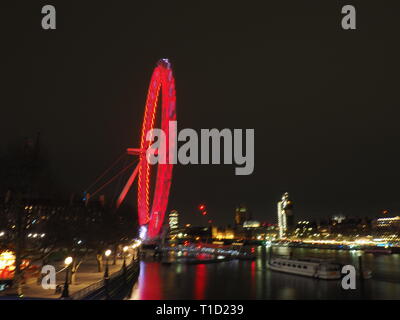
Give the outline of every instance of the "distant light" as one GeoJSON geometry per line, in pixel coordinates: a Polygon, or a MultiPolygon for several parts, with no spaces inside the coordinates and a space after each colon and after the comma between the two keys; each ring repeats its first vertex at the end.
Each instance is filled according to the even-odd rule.
{"type": "Polygon", "coordinates": [[[142,241],[143,240],[146,238],[147,231],[147,227],[145,226],[141,226],[139,230],[139,237],[142,241]]]}
{"type": "Polygon", "coordinates": [[[130,248],[128,246],[124,246],[123,249],[124,253],[125,252],[130,248]]]}
{"type": "Polygon", "coordinates": [[[107,257],[111,255],[111,250],[109,249],[105,251],[106,258],[107,257]]]}
{"type": "Polygon", "coordinates": [[[1,231],[3,232],[0,232],[0,237],[3,236],[4,236],[5,232],[1,231]]]}
{"type": "Polygon", "coordinates": [[[137,239],[135,241],[134,239],[134,244],[132,246],[133,250],[134,249],[140,246],[142,242],[141,240],[137,239]]]}
{"type": "Polygon", "coordinates": [[[8,268],[12,267],[15,263],[15,260],[16,258],[14,253],[10,251],[5,251],[0,254],[0,271],[1,271],[8,267],[8,268]]]}
{"type": "Polygon", "coordinates": [[[82,240],[80,240],[76,243],[79,244],[83,243],[82,242],[82,240]]]}

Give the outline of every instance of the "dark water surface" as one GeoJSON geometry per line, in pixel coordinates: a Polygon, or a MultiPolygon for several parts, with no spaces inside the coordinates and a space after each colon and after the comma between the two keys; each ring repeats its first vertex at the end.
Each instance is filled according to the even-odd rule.
{"type": "MultiPolygon", "coordinates": [[[[258,257],[253,261],[242,261],[236,260],[217,263],[192,265],[178,264],[168,266],[154,261],[141,262],[141,269],[139,279],[132,292],[131,299],[400,299],[400,254],[382,255],[363,254],[363,263],[365,268],[372,270],[373,278],[362,282],[357,281],[357,290],[342,290],[341,280],[322,280],[287,274],[269,270],[266,265],[269,248],[257,247],[258,257]]],[[[344,264],[351,264],[358,267],[358,256],[362,251],[346,251],[296,248],[292,249],[273,247],[274,254],[289,254],[290,249],[294,257],[331,259],[344,264]]]]}

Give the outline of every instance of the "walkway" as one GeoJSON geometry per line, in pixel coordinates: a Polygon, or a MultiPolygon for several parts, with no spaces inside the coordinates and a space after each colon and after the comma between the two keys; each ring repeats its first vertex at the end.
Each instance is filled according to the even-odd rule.
{"type": "MultiPolygon", "coordinates": [[[[96,259],[93,257],[83,262],[81,266],[80,266],[76,275],[76,284],[69,284],[69,294],[71,295],[82,289],[86,288],[90,285],[103,279],[105,266],[102,272],[98,272],[98,269],[96,259]]],[[[44,289],[39,283],[38,285],[36,277],[31,279],[27,280],[27,283],[23,287],[23,294],[25,298],[33,298],[56,299],[60,298],[61,293],[56,293],[54,289],[44,289]]],[[[117,259],[116,265],[112,265],[112,260],[109,264],[109,274],[111,275],[121,269],[123,264],[123,259],[117,259]]],[[[65,271],[57,273],[57,285],[61,285],[63,287],[65,280],[65,271]]],[[[57,271],[58,270],[62,269],[62,266],[55,266],[57,271]]],[[[129,257],[127,260],[127,265],[131,261],[129,257]]]]}

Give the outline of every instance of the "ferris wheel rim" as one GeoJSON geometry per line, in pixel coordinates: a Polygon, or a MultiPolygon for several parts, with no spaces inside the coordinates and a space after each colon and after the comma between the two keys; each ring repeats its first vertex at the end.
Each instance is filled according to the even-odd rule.
{"type": "Polygon", "coordinates": [[[168,161],[170,151],[175,149],[169,145],[175,142],[173,138],[170,143],[169,135],[174,133],[169,132],[169,123],[176,120],[176,102],[175,83],[170,62],[166,59],[161,59],[154,70],[151,78],[146,101],[144,117],[142,127],[140,147],[141,150],[148,150],[151,142],[146,139],[148,132],[153,129],[157,111],[158,100],[161,92],[161,128],[166,135],[166,155],[167,163],[158,163],[157,167],[156,180],[153,192],[150,191],[150,180],[151,174],[150,165],[146,157],[146,152],[141,152],[140,157],[138,177],[138,188],[137,193],[139,224],[148,226],[148,237],[153,238],[159,234],[167,207],[170,188],[171,184],[173,164],[168,161]],[[150,198],[152,192],[152,200],[150,198]]]}

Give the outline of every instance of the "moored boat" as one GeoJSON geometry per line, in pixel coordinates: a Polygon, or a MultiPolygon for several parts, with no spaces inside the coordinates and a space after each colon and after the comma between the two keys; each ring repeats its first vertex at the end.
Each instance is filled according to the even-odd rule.
{"type": "Polygon", "coordinates": [[[323,260],[315,259],[298,259],[282,257],[272,257],[268,263],[270,269],[273,270],[287,273],[299,275],[321,279],[341,279],[341,266],[339,263],[335,263],[323,260]]]}

